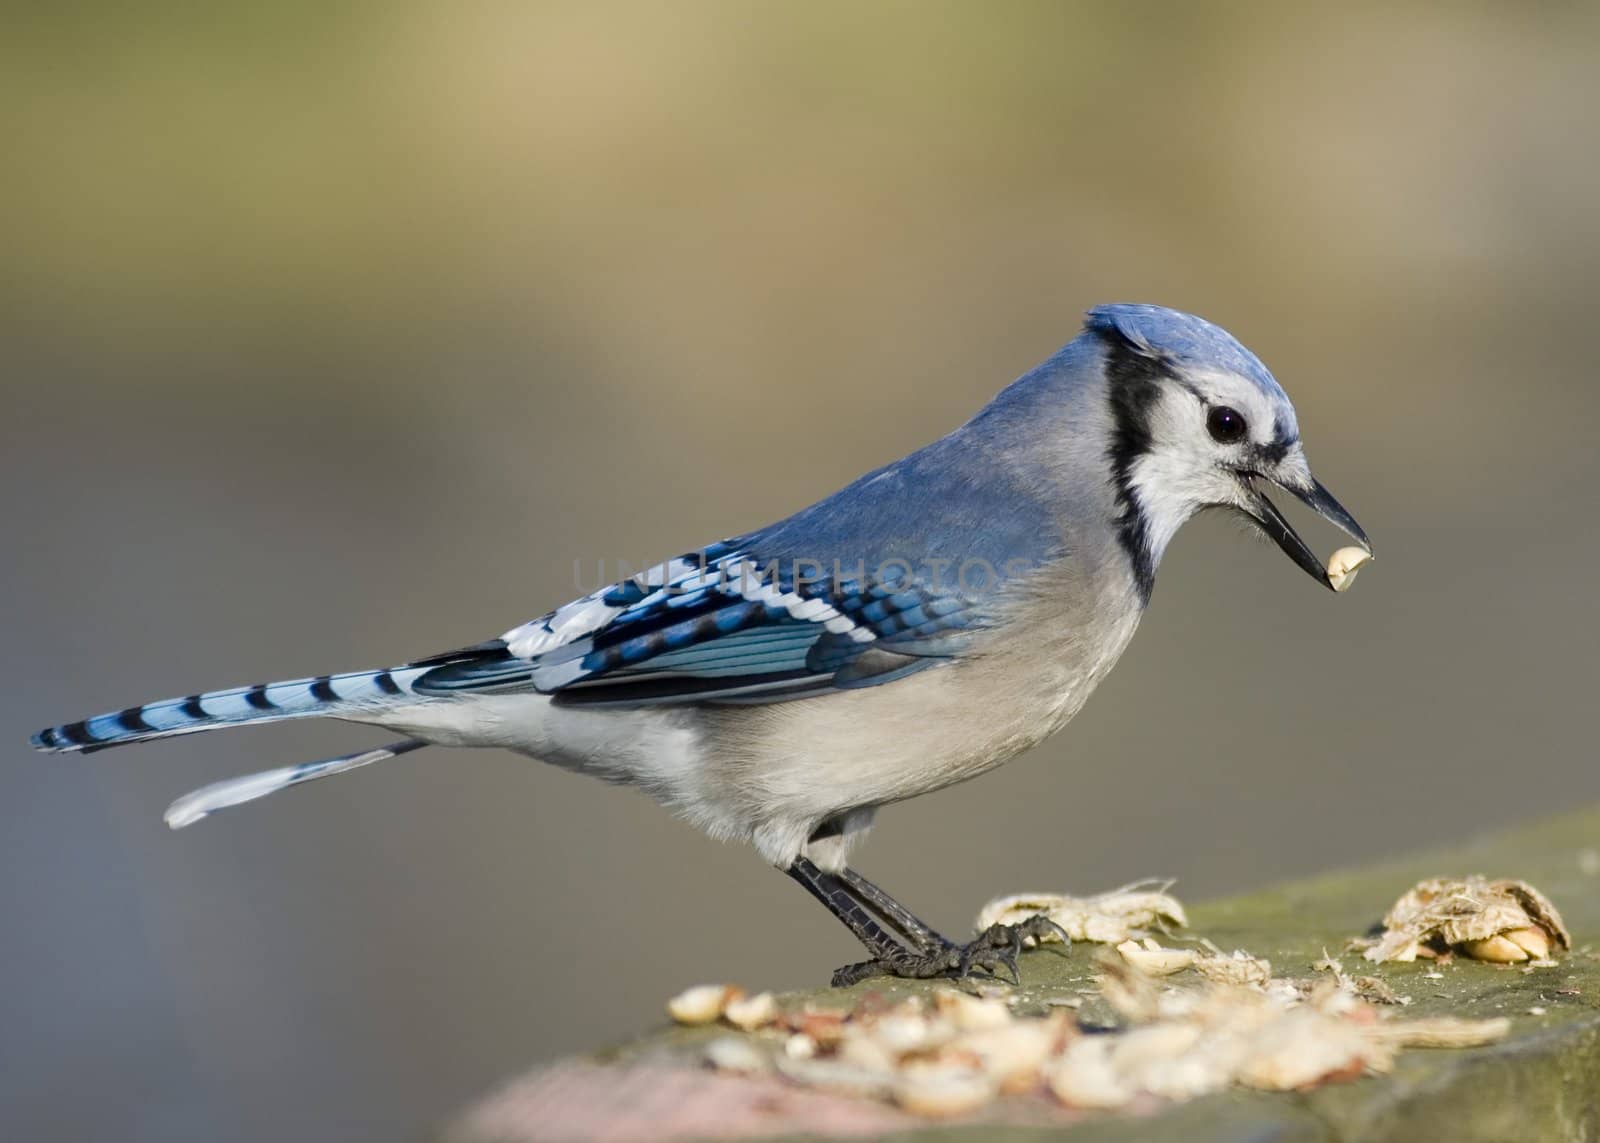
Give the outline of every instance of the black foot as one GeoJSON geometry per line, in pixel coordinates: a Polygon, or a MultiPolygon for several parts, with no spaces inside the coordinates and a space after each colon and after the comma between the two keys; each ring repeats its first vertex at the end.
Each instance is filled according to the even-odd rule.
{"type": "Polygon", "coordinates": [[[967,944],[958,945],[945,941],[941,946],[915,951],[897,948],[873,959],[841,967],[832,976],[833,987],[847,987],[868,978],[881,975],[917,979],[947,978],[966,979],[975,968],[997,977],[1001,966],[1006,967],[1014,983],[1020,983],[1016,960],[1025,938],[1032,937],[1037,941],[1044,935],[1052,932],[1060,936],[1070,951],[1070,939],[1062,928],[1042,915],[1035,915],[1015,925],[995,924],[967,944]]]}

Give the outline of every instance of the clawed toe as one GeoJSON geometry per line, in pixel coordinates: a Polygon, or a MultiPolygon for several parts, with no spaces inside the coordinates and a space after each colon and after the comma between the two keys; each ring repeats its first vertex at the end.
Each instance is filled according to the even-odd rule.
{"type": "Polygon", "coordinates": [[[970,976],[972,968],[977,968],[997,978],[1003,977],[1000,968],[1004,968],[1013,985],[1020,985],[1020,975],[1015,955],[1008,950],[1002,950],[998,954],[983,960],[972,959],[963,964],[955,974],[958,979],[964,979],[970,976]]]}
{"type": "Polygon", "coordinates": [[[962,949],[957,974],[961,978],[968,976],[974,966],[999,977],[999,967],[1003,966],[1008,969],[1014,982],[1021,983],[1016,960],[1022,949],[1022,936],[1016,927],[995,923],[962,949]]]}
{"type": "Polygon", "coordinates": [[[848,988],[863,980],[878,976],[894,974],[884,961],[877,959],[872,959],[843,966],[835,970],[831,979],[831,988],[848,988]]]}
{"type": "Polygon", "coordinates": [[[1040,913],[1032,916],[1014,926],[1020,938],[1033,938],[1037,947],[1042,947],[1044,943],[1043,936],[1053,933],[1058,936],[1063,945],[1062,955],[1070,955],[1072,940],[1070,936],[1062,926],[1040,913]]]}
{"type": "Polygon", "coordinates": [[[865,979],[881,975],[914,979],[948,978],[967,979],[976,969],[995,977],[1009,976],[1012,983],[1020,984],[1019,958],[1026,938],[1040,939],[1046,933],[1056,933],[1070,947],[1070,940],[1060,926],[1040,915],[1015,925],[994,924],[965,945],[953,945],[930,952],[904,952],[880,957],[842,967],[833,974],[833,987],[848,987],[865,979]]]}

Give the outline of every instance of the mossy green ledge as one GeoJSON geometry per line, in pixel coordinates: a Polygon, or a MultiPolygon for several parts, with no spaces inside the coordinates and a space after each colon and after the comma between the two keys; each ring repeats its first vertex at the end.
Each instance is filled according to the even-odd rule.
{"type": "MultiPolygon", "coordinates": [[[[1150,1103],[1116,1113],[1069,1112],[1040,1099],[1003,1100],[971,1121],[927,1124],[877,1103],[708,1073],[699,1065],[700,1049],[718,1030],[658,1028],[625,1047],[538,1069],[473,1106],[444,1132],[449,1143],[515,1143],[564,1138],[908,1138],[948,1140],[1066,1140],[1072,1143],[1179,1140],[1324,1141],[1528,1141],[1600,1139],[1600,842],[1600,805],[1456,846],[1191,907],[1191,934],[1271,959],[1276,976],[1307,977],[1326,950],[1352,974],[1378,976],[1409,1001],[1403,1016],[1510,1017],[1512,1034],[1496,1045],[1468,1050],[1410,1049],[1400,1054],[1392,1074],[1327,1085],[1305,1093],[1230,1092],[1182,1104],[1150,1103]],[[1463,960],[1372,965],[1344,950],[1349,939],[1370,929],[1397,896],[1423,877],[1473,874],[1524,879],[1545,892],[1565,915],[1575,947],[1553,967],[1497,966],[1463,960]]],[[[1022,957],[1021,1008],[1041,1008],[1089,989],[1093,958],[1080,947],[1069,959],[1047,949],[1022,957]]],[[[928,990],[927,983],[877,980],[850,989],[791,994],[783,1002],[847,1007],[856,993],[875,990],[898,997],[928,990]]],[[[1099,1000],[1086,996],[1079,1016],[1086,1025],[1110,1021],[1099,1000]]]]}

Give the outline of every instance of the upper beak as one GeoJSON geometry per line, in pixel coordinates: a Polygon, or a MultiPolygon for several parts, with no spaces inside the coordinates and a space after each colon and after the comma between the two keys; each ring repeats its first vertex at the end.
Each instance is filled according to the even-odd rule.
{"type": "MultiPolygon", "coordinates": [[[[1245,511],[1292,560],[1312,577],[1331,589],[1335,588],[1326,568],[1295,531],[1269,498],[1252,485],[1248,485],[1245,511]]],[[[1359,542],[1370,554],[1371,543],[1361,526],[1321,483],[1313,478],[1305,488],[1275,481],[1275,485],[1294,496],[1322,517],[1359,542]]]]}

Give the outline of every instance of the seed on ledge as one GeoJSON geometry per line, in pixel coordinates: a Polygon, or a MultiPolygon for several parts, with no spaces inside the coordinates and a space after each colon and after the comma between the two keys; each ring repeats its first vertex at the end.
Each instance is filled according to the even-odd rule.
{"type": "Polygon", "coordinates": [[[688,989],[669,1000],[667,1004],[668,1013],[677,1023],[690,1026],[710,1024],[720,1018],[729,1002],[744,997],[744,989],[731,985],[699,985],[688,989]]]}
{"type": "Polygon", "coordinates": [[[732,1025],[744,1031],[751,1031],[774,1023],[778,1017],[778,1007],[772,992],[762,992],[752,996],[732,998],[725,1003],[722,1015],[732,1025]]]}
{"type": "MultiPolygon", "coordinates": [[[[1165,892],[1171,882],[1147,881],[1128,885],[1119,889],[1084,898],[1048,893],[1025,893],[996,898],[985,905],[974,924],[974,932],[983,932],[995,923],[1018,924],[1039,913],[1061,927],[1072,941],[1118,944],[1126,940],[1146,937],[1152,929],[1182,928],[1188,923],[1181,903],[1165,892]]],[[[1049,931],[1036,940],[1040,943],[1059,941],[1061,936],[1049,931]]],[[[1036,938],[1027,938],[1025,944],[1032,944],[1036,938]]]]}
{"type": "Polygon", "coordinates": [[[947,989],[934,993],[934,1006],[936,1013],[948,1020],[960,1031],[972,1031],[1000,1027],[1010,1024],[1013,1018],[1008,1006],[1003,1000],[982,998],[957,991],[947,989]]]}
{"type": "Polygon", "coordinates": [[[1148,975],[1157,977],[1171,975],[1193,966],[1196,961],[1196,953],[1191,950],[1162,948],[1155,940],[1147,938],[1141,943],[1129,940],[1116,946],[1118,952],[1131,965],[1148,975]]]}
{"type": "Polygon", "coordinates": [[[1384,932],[1364,950],[1368,961],[1405,961],[1457,952],[1470,958],[1504,964],[1546,960],[1560,950],[1571,949],[1571,938],[1557,910],[1547,897],[1527,883],[1512,879],[1489,880],[1478,875],[1465,878],[1431,878],[1419,883],[1399,899],[1383,918],[1384,932]]]}
{"type": "Polygon", "coordinates": [[[753,1075],[770,1072],[774,1066],[771,1055],[763,1051],[749,1038],[732,1035],[725,1035],[711,1042],[705,1049],[706,1059],[716,1071],[753,1075]]]}
{"type": "Polygon", "coordinates": [[[1517,963],[1529,960],[1543,960],[1548,957],[1550,949],[1549,937],[1541,930],[1536,928],[1522,928],[1503,932],[1485,939],[1463,941],[1460,947],[1466,955],[1475,959],[1499,963],[1517,963]]]}
{"type": "Polygon", "coordinates": [[[894,1090],[895,1101],[906,1111],[929,1118],[940,1118],[965,1114],[977,1110],[993,1100],[998,1093],[997,1081],[982,1073],[957,1068],[932,1067],[908,1072],[901,1077],[894,1090]]]}

